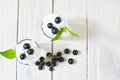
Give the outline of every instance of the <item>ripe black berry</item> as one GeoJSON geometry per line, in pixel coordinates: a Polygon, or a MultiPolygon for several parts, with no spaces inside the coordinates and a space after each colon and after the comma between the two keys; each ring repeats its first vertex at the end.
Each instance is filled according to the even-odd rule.
{"type": "Polygon", "coordinates": [[[46,62],[46,66],[49,66],[47,67],[51,66],[51,63],[50,62],[46,62]]]}
{"type": "Polygon", "coordinates": [[[64,58],[63,57],[59,57],[58,60],[60,62],[64,62],[64,58]]]}
{"type": "Polygon", "coordinates": [[[35,64],[36,66],[40,65],[40,61],[36,61],[35,64]]]}
{"type": "Polygon", "coordinates": [[[52,33],[55,34],[57,34],[58,30],[58,28],[54,27],[52,29],[52,33]]]}
{"type": "Polygon", "coordinates": [[[32,49],[28,49],[27,52],[30,56],[31,55],[34,53],[34,50],[32,49]]]}
{"type": "Polygon", "coordinates": [[[72,54],[73,52],[73,55],[77,55],[78,54],[78,50],[73,50],[72,54]]]}
{"type": "Polygon", "coordinates": [[[29,43],[25,43],[23,46],[24,49],[29,49],[30,48],[30,44],[29,43]]]}
{"type": "Polygon", "coordinates": [[[43,66],[41,65],[37,68],[40,70],[44,69],[43,68],[43,66]]]}
{"type": "Polygon", "coordinates": [[[44,57],[40,57],[39,59],[40,61],[44,61],[44,57]]]}
{"type": "Polygon", "coordinates": [[[53,24],[52,23],[48,23],[47,26],[49,28],[53,28],[53,24]]]}
{"type": "Polygon", "coordinates": [[[64,51],[65,54],[69,54],[70,52],[70,51],[67,47],[64,51]]]}
{"type": "Polygon", "coordinates": [[[51,60],[52,62],[56,62],[57,60],[57,58],[52,58],[51,60]]]}
{"type": "Polygon", "coordinates": [[[49,70],[52,71],[55,69],[52,67],[50,67],[49,70]]]}
{"type": "Polygon", "coordinates": [[[68,62],[69,64],[73,64],[74,63],[74,59],[70,58],[69,60],[68,58],[68,62]]]}
{"type": "Polygon", "coordinates": [[[61,52],[57,52],[57,56],[62,56],[62,53],[61,52]]]}
{"type": "Polygon", "coordinates": [[[61,22],[61,18],[60,17],[56,17],[55,19],[55,23],[59,24],[61,22]]]}
{"type": "Polygon", "coordinates": [[[52,55],[49,51],[46,55],[47,57],[51,57],[52,55]]]}
{"type": "Polygon", "coordinates": [[[26,58],[26,53],[25,55],[24,53],[20,55],[20,59],[22,60],[26,58]]]}
{"type": "Polygon", "coordinates": [[[55,67],[56,66],[56,62],[52,62],[52,66],[55,67]]]}

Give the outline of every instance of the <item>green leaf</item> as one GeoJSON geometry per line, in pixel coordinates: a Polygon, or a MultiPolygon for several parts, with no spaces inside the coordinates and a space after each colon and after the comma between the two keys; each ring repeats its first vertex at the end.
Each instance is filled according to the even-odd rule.
{"type": "Polygon", "coordinates": [[[56,35],[52,40],[53,41],[58,40],[61,36],[64,31],[64,28],[60,28],[60,29],[56,35]]]}
{"type": "Polygon", "coordinates": [[[73,32],[68,28],[66,26],[65,30],[71,35],[77,37],[79,37],[79,35],[73,32]]]}
{"type": "Polygon", "coordinates": [[[7,50],[3,52],[0,52],[1,55],[9,59],[12,59],[16,57],[16,54],[15,50],[11,49],[7,50]]]}

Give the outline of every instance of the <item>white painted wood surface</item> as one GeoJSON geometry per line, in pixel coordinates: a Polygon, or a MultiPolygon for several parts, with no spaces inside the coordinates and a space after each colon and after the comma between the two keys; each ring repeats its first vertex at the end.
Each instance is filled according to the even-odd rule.
{"type": "MultiPolygon", "coordinates": [[[[38,42],[40,46],[40,48],[44,48],[47,51],[51,51],[51,41],[49,41],[47,37],[42,33],[41,26],[42,21],[43,17],[52,11],[51,5],[52,7],[52,1],[50,0],[20,0],[19,5],[20,3],[19,12],[19,24],[18,39],[19,41],[23,39],[32,39],[38,42]]],[[[17,80],[50,80],[51,78],[51,73],[48,69],[41,71],[38,70],[38,67],[35,66],[35,64],[31,65],[27,66],[29,65],[23,65],[19,63],[18,62],[17,68],[18,66],[17,71],[17,80]]]]}
{"type": "MultiPolygon", "coordinates": [[[[17,24],[17,0],[0,0],[0,51],[3,51],[10,48],[14,48],[14,47],[16,44],[16,40],[17,24]]],[[[5,58],[0,55],[0,80],[16,80],[16,59],[12,60],[9,60],[5,58]]]]}
{"type": "Polygon", "coordinates": [[[91,80],[120,80],[120,52],[119,54],[120,50],[120,0],[88,0],[87,4],[88,8],[88,14],[87,12],[88,17],[89,37],[89,52],[88,50],[89,57],[88,62],[89,60],[89,75],[88,79],[91,80]]]}
{"type": "Polygon", "coordinates": [[[65,37],[60,40],[53,43],[53,50],[54,54],[58,51],[62,51],[62,53],[65,48],[70,48],[71,50],[76,49],[77,49],[81,52],[78,56],[68,55],[64,55],[67,59],[71,57],[73,57],[76,61],[77,62],[73,65],[68,65],[67,61],[58,65],[55,69],[55,70],[52,74],[47,68],[40,72],[34,64],[29,66],[23,65],[19,63],[17,63],[17,68],[16,65],[16,60],[10,60],[3,58],[5,57],[0,56],[0,80],[120,80],[120,60],[119,56],[120,48],[119,50],[120,44],[120,31],[119,33],[120,27],[120,1],[118,0],[54,0],[54,5],[52,4],[52,0],[19,0],[19,6],[18,37],[17,34],[17,10],[18,3],[17,5],[17,0],[0,0],[0,50],[2,51],[7,49],[12,48],[15,46],[17,38],[18,38],[18,42],[19,41],[26,38],[29,39],[29,38],[34,40],[38,42],[41,48],[46,50],[47,51],[52,51],[51,42],[42,32],[41,27],[42,20],[44,16],[52,12],[52,5],[54,8],[54,12],[63,16],[68,22],[71,26],[72,30],[80,35],[80,38],[67,37],[67,35],[65,35],[65,37]]]}
{"type": "Polygon", "coordinates": [[[67,34],[65,34],[65,38],[64,36],[61,40],[57,41],[55,41],[53,47],[54,55],[57,51],[61,51],[63,52],[63,56],[65,56],[65,62],[60,64],[59,63],[57,67],[56,67],[54,72],[53,73],[53,80],[86,80],[86,69],[87,71],[86,67],[87,69],[86,62],[86,52],[87,48],[85,47],[87,47],[86,42],[87,41],[86,34],[86,1],[84,0],[55,0],[54,12],[61,15],[62,16],[66,19],[72,30],[73,31],[80,35],[80,37],[76,38],[71,36],[67,34]],[[68,60],[69,58],[73,58],[75,60],[75,64],[72,65],[68,64],[68,60]],[[65,48],[69,48],[71,51],[71,53],[68,55],[64,54],[64,50],[65,48]],[[72,51],[75,49],[79,50],[79,54],[75,56],[72,54],[72,51]],[[60,5],[58,4],[62,4],[62,6],[60,5]]]}

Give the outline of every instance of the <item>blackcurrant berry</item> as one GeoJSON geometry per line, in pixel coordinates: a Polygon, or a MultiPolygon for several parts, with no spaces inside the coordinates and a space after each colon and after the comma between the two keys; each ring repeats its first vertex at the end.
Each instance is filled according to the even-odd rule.
{"type": "Polygon", "coordinates": [[[70,51],[67,47],[64,51],[65,54],[69,54],[70,52],[70,51]]]}
{"type": "Polygon", "coordinates": [[[37,67],[39,68],[37,69],[42,70],[43,68],[43,66],[41,65],[37,67]]]}
{"type": "Polygon", "coordinates": [[[28,49],[27,52],[30,56],[31,55],[34,53],[34,50],[32,49],[28,49]]]}
{"type": "Polygon", "coordinates": [[[73,55],[77,55],[78,54],[78,50],[73,50],[72,54],[73,52],[73,55]]]}
{"type": "Polygon", "coordinates": [[[52,23],[48,23],[47,26],[49,28],[53,28],[53,24],[52,23]]]}
{"type": "Polygon", "coordinates": [[[25,55],[24,53],[20,55],[20,59],[22,60],[26,58],[26,53],[25,55]]]}
{"type": "Polygon", "coordinates": [[[57,52],[57,56],[62,56],[62,53],[61,52],[57,52]]]}
{"type": "Polygon", "coordinates": [[[55,69],[53,67],[49,67],[49,70],[52,71],[55,69]]]}
{"type": "Polygon", "coordinates": [[[40,61],[44,61],[44,57],[40,57],[39,59],[40,61]]]}
{"type": "Polygon", "coordinates": [[[51,57],[52,55],[49,51],[46,55],[47,57],[51,57]]]}
{"type": "Polygon", "coordinates": [[[52,62],[52,66],[55,67],[56,66],[56,62],[52,62]]]}
{"type": "Polygon", "coordinates": [[[30,48],[30,44],[29,43],[25,43],[23,46],[24,49],[29,49],[30,48]]]}
{"type": "Polygon", "coordinates": [[[60,62],[64,62],[64,58],[63,57],[59,57],[58,60],[60,62]]]}
{"type": "Polygon", "coordinates": [[[52,62],[56,62],[57,60],[57,58],[52,58],[52,60],[51,58],[52,62]]]}
{"type": "Polygon", "coordinates": [[[57,34],[58,30],[58,28],[54,27],[52,29],[52,33],[55,34],[57,34]]]}
{"type": "Polygon", "coordinates": [[[50,62],[46,62],[46,66],[49,66],[47,67],[51,66],[51,63],[50,62]]]}
{"type": "Polygon", "coordinates": [[[68,58],[68,62],[69,64],[73,64],[74,63],[74,59],[70,58],[69,60],[68,58]]]}
{"type": "Polygon", "coordinates": [[[56,17],[55,19],[55,23],[59,24],[61,22],[61,18],[60,17],[56,17]]]}
{"type": "Polygon", "coordinates": [[[35,64],[36,66],[40,65],[40,61],[36,61],[35,64]]]}

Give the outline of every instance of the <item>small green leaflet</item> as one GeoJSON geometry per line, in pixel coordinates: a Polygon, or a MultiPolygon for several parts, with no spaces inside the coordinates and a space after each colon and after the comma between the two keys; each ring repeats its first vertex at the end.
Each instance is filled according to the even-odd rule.
{"type": "Polygon", "coordinates": [[[60,28],[60,29],[56,35],[52,40],[53,41],[58,40],[61,36],[64,31],[64,28],[60,28]]]}
{"type": "Polygon", "coordinates": [[[61,27],[59,31],[54,38],[53,37],[52,41],[58,40],[61,36],[63,32],[67,32],[71,35],[77,37],[79,37],[79,35],[78,35],[70,30],[70,29],[66,27],[62,27],[62,29],[61,27]]]}
{"type": "Polygon", "coordinates": [[[70,30],[69,28],[65,27],[65,30],[71,35],[77,37],[78,37],[80,36],[70,30]]]}
{"type": "Polygon", "coordinates": [[[10,49],[3,52],[0,52],[1,55],[9,59],[12,59],[16,57],[16,51],[12,49],[10,49]]]}

